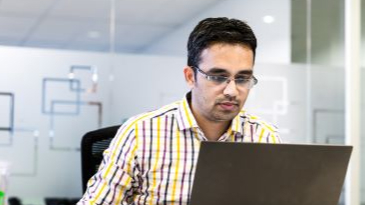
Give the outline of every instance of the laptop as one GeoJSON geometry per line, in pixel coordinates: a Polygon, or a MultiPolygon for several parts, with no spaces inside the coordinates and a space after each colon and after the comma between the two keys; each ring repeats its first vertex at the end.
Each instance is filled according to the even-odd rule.
{"type": "Polygon", "coordinates": [[[343,185],[350,157],[352,150],[352,146],[332,145],[311,145],[289,144],[268,144],[246,143],[218,142],[207,142],[203,141],[201,145],[193,186],[190,205],[337,205],[343,185]]]}

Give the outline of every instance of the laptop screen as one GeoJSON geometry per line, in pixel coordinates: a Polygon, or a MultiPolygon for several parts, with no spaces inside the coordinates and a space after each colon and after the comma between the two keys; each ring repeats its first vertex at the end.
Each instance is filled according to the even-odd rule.
{"type": "Polygon", "coordinates": [[[352,146],[318,145],[276,144],[238,143],[224,142],[202,142],[197,165],[191,199],[191,205],[220,205],[224,204],[235,205],[326,205],[337,205],[343,184],[352,149],[352,146]]]}

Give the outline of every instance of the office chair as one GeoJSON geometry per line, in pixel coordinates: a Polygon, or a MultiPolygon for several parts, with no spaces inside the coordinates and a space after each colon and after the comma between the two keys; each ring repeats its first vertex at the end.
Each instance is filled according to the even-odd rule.
{"type": "Polygon", "coordinates": [[[87,183],[90,178],[96,173],[102,161],[103,157],[103,152],[108,146],[120,127],[120,125],[108,127],[92,131],[85,134],[82,139],[81,144],[81,151],[82,173],[82,178],[83,192],[85,192],[87,187],[87,183]]]}

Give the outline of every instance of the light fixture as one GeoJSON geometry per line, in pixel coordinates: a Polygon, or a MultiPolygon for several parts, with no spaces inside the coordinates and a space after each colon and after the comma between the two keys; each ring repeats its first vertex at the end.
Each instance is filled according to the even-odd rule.
{"type": "Polygon", "coordinates": [[[263,22],[269,24],[273,23],[275,20],[275,18],[274,17],[270,15],[267,15],[263,17],[263,22]]]}

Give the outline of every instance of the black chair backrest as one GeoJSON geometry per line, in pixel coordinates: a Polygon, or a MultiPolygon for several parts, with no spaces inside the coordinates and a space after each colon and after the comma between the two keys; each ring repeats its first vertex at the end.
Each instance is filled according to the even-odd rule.
{"type": "Polygon", "coordinates": [[[84,135],[81,142],[81,151],[82,173],[82,178],[83,192],[87,191],[86,190],[88,180],[96,173],[103,158],[103,153],[106,148],[108,148],[111,141],[114,137],[120,127],[120,125],[104,128],[89,132],[84,135]]]}

